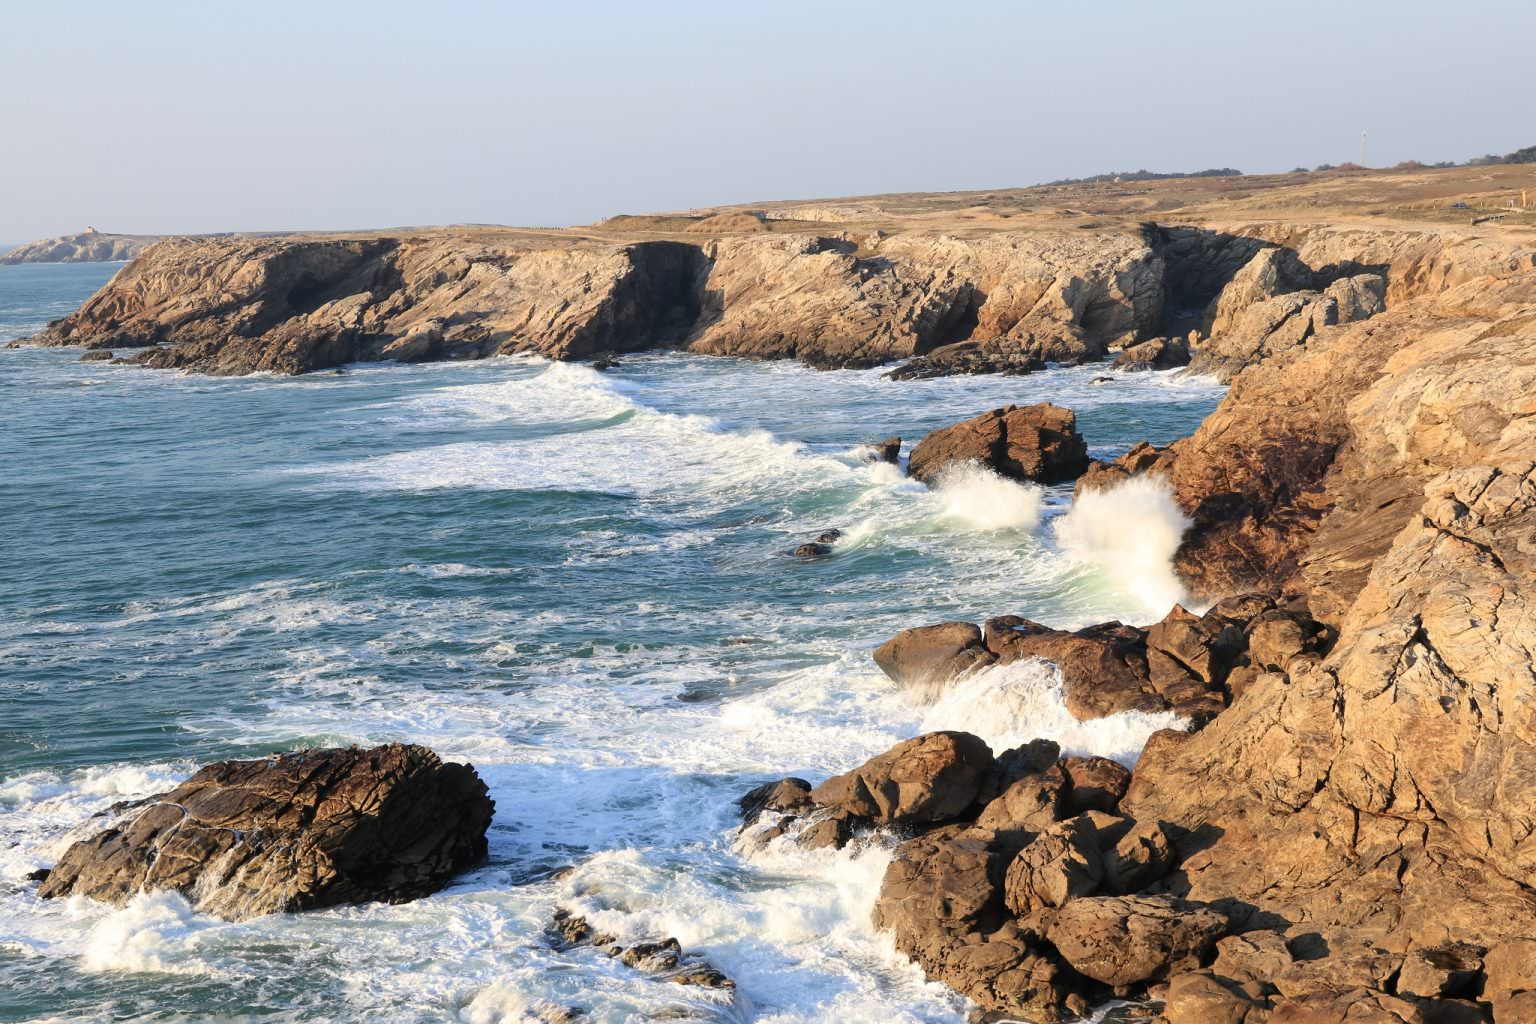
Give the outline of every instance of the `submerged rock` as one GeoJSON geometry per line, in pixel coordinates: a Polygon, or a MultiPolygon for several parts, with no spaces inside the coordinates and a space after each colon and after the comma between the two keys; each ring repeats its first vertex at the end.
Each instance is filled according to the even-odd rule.
{"type": "Polygon", "coordinates": [[[930,433],[911,451],[908,463],[908,475],[932,485],[947,468],[969,462],[977,463],[1007,478],[1054,484],[1083,474],[1088,464],[1086,443],[1076,428],[1075,414],[1070,410],[1047,403],[1024,407],[1009,405],[930,433]]]}
{"type": "Polygon", "coordinates": [[[348,903],[409,901],[437,891],[456,874],[486,856],[486,834],[495,806],[472,766],[444,763],[425,747],[395,744],[368,749],[342,748],[299,751],[257,760],[211,764],[171,791],[132,806],[115,824],[67,849],[39,892],[45,898],[77,894],[113,903],[123,903],[141,891],[178,890],[203,911],[234,919],[348,903]]]}

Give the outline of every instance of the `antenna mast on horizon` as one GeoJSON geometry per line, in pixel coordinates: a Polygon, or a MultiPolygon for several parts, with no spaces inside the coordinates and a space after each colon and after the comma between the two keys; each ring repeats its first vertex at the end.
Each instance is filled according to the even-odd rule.
{"type": "Polygon", "coordinates": [[[1360,157],[1359,162],[1362,167],[1366,166],[1366,144],[1367,132],[1362,130],[1360,145],[1360,157]]]}

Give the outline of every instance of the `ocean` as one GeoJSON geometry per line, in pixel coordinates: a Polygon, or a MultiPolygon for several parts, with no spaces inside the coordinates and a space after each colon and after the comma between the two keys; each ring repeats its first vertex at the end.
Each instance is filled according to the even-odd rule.
{"type": "MultiPolygon", "coordinates": [[[[550,1006],[582,1006],[593,1023],[670,1019],[742,1022],[955,1022],[967,1004],[908,964],[868,922],[890,843],[872,838],[839,852],[736,848],[734,800],[756,784],[793,773],[817,782],[926,729],[968,728],[999,749],[1040,735],[1132,764],[1146,735],[1177,720],[1133,713],[1081,724],[1066,714],[1053,673],[1039,663],[982,671],[926,707],[903,697],[872,663],[870,650],[905,626],[1015,612],[1057,626],[1159,619],[1180,593],[1168,566],[1179,528],[1155,493],[1072,511],[1070,485],[1038,489],[973,471],[932,490],[866,458],[858,445],[899,433],[905,440],[1006,403],[1054,402],[1073,408],[1096,457],[1189,435],[1223,395],[1216,383],[1171,372],[1111,376],[1105,366],[893,383],[876,370],[819,372],[794,364],[662,353],[626,356],[609,372],[528,357],[410,366],[371,364],[297,378],[213,378],[78,361],[76,349],[0,351],[0,1021],[525,1021],[550,1006]],[[145,894],[120,909],[76,899],[40,902],[25,874],[50,863],[111,803],[166,790],[202,763],[312,745],[418,742],[479,769],[497,804],[488,860],[427,900],[225,922],[196,913],[177,895],[145,894]],[[557,906],[577,910],[620,939],[675,938],[737,981],[735,996],[663,983],[588,948],[556,949],[545,931],[557,906]],[[788,552],[832,527],[844,531],[832,557],[804,562],[788,552]]],[[[75,308],[118,268],[91,264],[0,267],[0,344],[75,308]]]]}

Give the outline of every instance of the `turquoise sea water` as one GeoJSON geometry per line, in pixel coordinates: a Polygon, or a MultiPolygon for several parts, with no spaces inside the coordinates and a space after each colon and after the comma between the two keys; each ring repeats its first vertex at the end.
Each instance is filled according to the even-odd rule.
{"type": "MultiPolygon", "coordinates": [[[[1127,715],[1082,726],[1066,718],[1048,671],[1031,668],[980,675],[933,707],[911,703],[872,666],[869,650],[905,625],[1014,612],[1059,625],[1159,617],[1176,593],[1157,536],[1178,532],[1152,494],[1068,514],[1070,487],[1041,491],[970,473],[932,491],[862,457],[857,444],[898,433],[907,439],[1006,402],[1055,401],[1075,408],[1096,455],[1188,435],[1222,395],[1211,382],[1165,374],[1126,375],[1094,387],[1103,366],[1030,375],[890,383],[874,371],[815,372],[795,365],[666,354],[627,357],[610,373],[523,357],[427,366],[370,365],[301,378],[220,379],[79,361],[75,350],[0,350],[0,1020],[523,1021],[548,1004],[584,1006],[591,1020],[926,1021],[963,1021],[965,1005],[896,957],[867,919],[889,851],[878,842],[840,853],[740,852],[732,845],[733,799],[758,782],[792,773],[819,780],[926,728],[972,728],[998,746],[1039,734],[1130,761],[1159,718],[1127,715]],[[350,908],[231,924],[195,914],[176,896],[143,896],[126,908],[37,899],[25,873],[52,862],[93,811],[170,786],[199,763],[308,745],[416,741],[478,766],[498,804],[487,863],[435,897],[406,906],[350,908]],[[553,950],[542,931],[557,904],[581,910],[623,939],[675,936],[737,979],[735,1001],[651,980],[589,949],[553,950]],[[801,563],[785,553],[831,526],[846,531],[833,558],[801,563]]],[[[116,267],[0,266],[0,343],[78,306],[116,267]]]]}

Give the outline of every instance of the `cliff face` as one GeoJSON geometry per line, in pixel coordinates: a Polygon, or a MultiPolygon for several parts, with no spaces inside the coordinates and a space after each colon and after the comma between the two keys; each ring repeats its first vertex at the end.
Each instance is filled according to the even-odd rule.
{"type": "Polygon", "coordinates": [[[27,263],[95,262],[125,261],[135,259],[148,247],[159,240],[159,236],[107,234],[93,231],[25,243],[0,255],[0,264],[12,265],[27,263]]]}
{"type": "Polygon", "coordinates": [[[237,238],[168,240],[126,269],[83,307],[34,339],[35,343],[96,348],[156,346],[138,358],[147,365],[234,374],[263,370],[296,373],[358,360],[392,358],[407,361],[530,352],[566,359],[663,346],[758,358],[794,357],[818,366],[867,366],[923,354],[956,341],[1073,362],[1102,357],[1107,347],[1153,330],[1162,315],[1162,259],[1141,232],[1087,238],[1058,233],[997,234],[974,240],[930,235],[868,240],[788,234],[715,239],[707,242],[649,241],[618,243],[561,237],[493,243],[451,234],[402,239],[237,238]]]}

